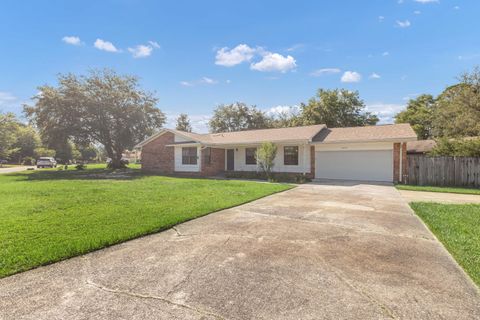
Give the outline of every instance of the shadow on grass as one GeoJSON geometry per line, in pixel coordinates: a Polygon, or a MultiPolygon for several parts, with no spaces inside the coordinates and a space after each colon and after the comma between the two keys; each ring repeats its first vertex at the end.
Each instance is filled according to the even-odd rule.
{"type": "Polygon", "coordinates": [[[137,169],[129,169],[131,168],[112,170],[114,169],[99,168],[80,170],[43,170],[12,173],[8,175],[11,177],[16,177],[18,181],[41,181],[64,180],[131,180],[143,178],[148,175],[137,169]]]}

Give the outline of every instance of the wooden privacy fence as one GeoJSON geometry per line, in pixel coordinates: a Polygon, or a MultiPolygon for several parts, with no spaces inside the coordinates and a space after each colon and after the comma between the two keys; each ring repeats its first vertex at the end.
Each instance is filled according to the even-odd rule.
{"type": "Polygon", "coordinates": [[[433,157],[422,155],[408,155],[408,176],[407,178],[408,184],[417,185],[448,186],[480,187],[480,158],[470,157],[451,157],[447,156],[433,157]]]}

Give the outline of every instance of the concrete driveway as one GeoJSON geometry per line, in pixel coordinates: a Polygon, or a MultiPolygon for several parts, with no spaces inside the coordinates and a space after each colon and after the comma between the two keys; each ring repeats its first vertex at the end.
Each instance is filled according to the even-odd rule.
{"type": "Polygon", "coordinates": [[[168,231],[135,240],[90,254],[0,280],[0,319],[457,319],[480,319],[480,295],[476,288],[442,246],[417,218],[394,187],[356,184],[340,185],[319,185],[309,184],[241,206],[209,215],[178,226],[168,231]]]}

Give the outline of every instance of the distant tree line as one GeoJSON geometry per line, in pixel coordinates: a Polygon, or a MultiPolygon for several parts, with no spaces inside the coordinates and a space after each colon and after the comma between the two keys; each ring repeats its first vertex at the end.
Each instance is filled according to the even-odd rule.
{"type": "Polygon", "coordinates": [[[22,122],[12,113],[0,114],[0,159],[14,163],[30,165],[39,157],[55,157],[62,163],[67,163],[73,160],[92,161],[102,157],[102,151],[99,146],[89,145],[77,145],[70,141],[49,141],[41,136],[36,128],[31,125],[22,122]]]}
{"type": "Polygon", "coordinates": [[[275,115],[269,115],[265,112],[260,110],[255,106],[249,106],[241,102],[225,105],[221,105],[216,108],[212,117],[209,123],[209,128],[211,132],[228,132],[254,129],[275,128],[308,125],[325,124],[329,127],[341,127],[375,125],[379,120],[377,116],[365,110],[365,105],[364,100],[360,99],[358,91],[351,91],[344,89],[335,89],[331,90],[319,89],[315,97],[311,98],[307,103],[301,103],[298,113],[283,112],[275,115]]]}

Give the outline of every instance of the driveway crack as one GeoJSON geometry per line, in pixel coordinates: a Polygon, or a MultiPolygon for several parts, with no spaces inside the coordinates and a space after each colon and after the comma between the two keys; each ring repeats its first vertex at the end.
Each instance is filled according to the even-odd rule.
{"type": "MultiPolygon", "coordinates": [[[[343,273],[336,268],[331,266],[330,265],[330,270],[334,273],[337,278],[343,282],[352,289],[366,298],[372,303],[381,309],[386,315],[392,319],[399,319],[391,309],[383,303],[376,299],[376,298],[360,287],[354,284],[342,274],[343,273]]],[[[325,265],[328,265],[325,261],[324,262],[325,265]]]]}
{"type": "Polygon", "coordinates": [[[168,304],[175,306],[193,311],[203,316],[211,316],[217,319],[225,320],[225,318],[215,313],[204,310],[185,304],[172,301],[163,297],[151,295],[132,292],[126,290],[122,290],[109,288],[93,282],[87,279],[86,284],[94,287],[100,290],[111,293],[116,294],[124,295],[135,298],[146,299],[151,299],[161,301],[168,304]]]}
{"type": "MultiPolygon", "coordinates": [[[[192,275],[195,271],[201,271],[204,266],[204,262],[211,256],[216,252],[212,251],[208,253],[198,262],[198,268],[192,268],[184,278],[176,284],[168,291],[166,295],[169,296],[190,279],[192,275]]],[[[222,246],[224,246],[230,241],[230,237],[228,237],[224,242],[222,246]]]]}

